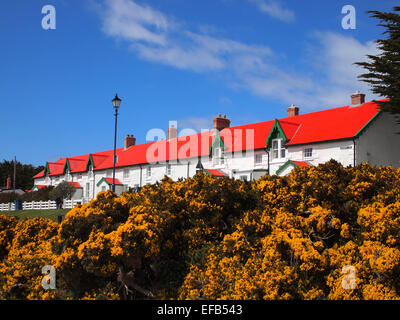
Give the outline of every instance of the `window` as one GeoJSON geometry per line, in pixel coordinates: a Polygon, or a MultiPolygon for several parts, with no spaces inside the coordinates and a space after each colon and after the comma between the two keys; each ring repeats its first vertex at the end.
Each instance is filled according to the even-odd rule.
{"type": "Polygon", "coordinates": [[[106,191],[106,186],[102,186],[101,189],[101,191],[106,191]]]}
{"type": "Polygon", "coordinates": [[[78,174],[77,178],[78,180],[82,180],[82,174],[78,174]]]}
{"type": "Polygon", "coordinates": [[[123,179],[129,179],[130,171],[129,169],[124,169],[123,172],[123,179]]]}
{"type": "Polygon", "coordinates": [[[218,147],[214,149],[214,153],[213,164],[216,165],[220,165],[224,164],[224,157],[222,149],[219,147],[218,147]]]}
{"type": "Polygon", "coordinates": [[[66,170],[65,176],[65,180],[67,181],[71,181],[72,180],[72,176],[71,175],[70,170],[66,170]]]}
{"type": "Polygon", "coordinates": [[[276,139],[272,141],[272,159],[282,159],[286,157],[286,150],[282,139],[276,139]]]}
{"type": "Polygon", "coordinates": [[[312,157],[313,149],[311,148],[305,148],[304,151],[304,158],[310,158],[312,157]]]}
{"type": "Polygon", "coordinates": [[[248,176],[246,175],[241,175],[240,178],[240,180],[245,181],[247,181],[248,180],[248,176]]]}
{"type": "Polygon", "coordinates": [[[88,177],[91,178],[93,178],[93,166],[91,165],[89,165],[88,172],[89,170],[88,175],[88,177]]]}
{"type": "Polygon", "coordinates": [[[106,173],[106,177],[112,177],[112,170],[107,170],[106,173]]]}
{"type": "Polygon", "coordinates": [[[151,172],[151,167],[147,167],[146,174],[148,179],[149,178],[150,178],[152,173],[151,172]]]}
{"type": "Polygon", "coordinates": [[[260,154],[256,154],[255,159],[255,163],[258,164],[262,164],[263,157],[262,156],[264,155],[260,154]]]}
{"type": "Polygon", "coordinates": [[[273,140],[272,145],[273,155],[273,159],[275,159],[279,158],[279,140],[273,140]]]}
{"type": "Polygon", "coordinates": [[[166,175],[169,176],[171,175],[172,171],[172,166],[169,164],[167,164],[166,169],[166,175]]]}
{"type": "Polygon", "coordinates": [[[90,183],[86,183],[86,198],[89,198],[90,192],[90,183]]]}

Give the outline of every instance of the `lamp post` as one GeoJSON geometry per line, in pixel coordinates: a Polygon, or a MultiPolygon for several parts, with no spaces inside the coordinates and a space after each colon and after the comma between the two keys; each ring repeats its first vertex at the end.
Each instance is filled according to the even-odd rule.
{"type": "Polygon", "coordinates": [[[196,166],[196,173],[200,171],[204,171],[202,170],[204,169],[201,161],[201,157],[199,155],[198,160],[198,162],[196,166]]]}
{"type": "Polygon", "coordinates": [[[112,191],[115,192],[115,174],[116,156],[116,146],[117,128],[117,122],[118,110],[120,106],[121,100],[118,96],[117,93],[112,101],[113,106],[115,110],[115,125],[114,144],[114,149],[113,168],[113,176],[112,191]]]}

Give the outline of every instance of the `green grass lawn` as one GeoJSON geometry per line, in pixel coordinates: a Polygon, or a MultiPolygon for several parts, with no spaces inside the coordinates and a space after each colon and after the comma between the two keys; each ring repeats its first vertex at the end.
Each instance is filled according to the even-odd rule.
{"type": "Polygon", "coordinates": [[[48,218],[52,220],[57,222],[57,215],[61,215],[59,214],[65,215],[71,209],[51,209],[47,210],[29,210],[7,211],[0,211],[0,214],[3,214],[14,215],[20,218],[30,218],[39,217],[48,218]]]}

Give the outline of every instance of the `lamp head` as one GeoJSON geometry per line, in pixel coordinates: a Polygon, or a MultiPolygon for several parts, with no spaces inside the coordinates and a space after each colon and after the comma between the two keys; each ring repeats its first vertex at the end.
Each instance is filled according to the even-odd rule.
{"type": "Polygon", "coordinates": [[[118,96],[117,94],[116,94],[114,99],[112,100],[113,106],[116,110],[117,109],[120,107],[121,100],[118,96]]]}

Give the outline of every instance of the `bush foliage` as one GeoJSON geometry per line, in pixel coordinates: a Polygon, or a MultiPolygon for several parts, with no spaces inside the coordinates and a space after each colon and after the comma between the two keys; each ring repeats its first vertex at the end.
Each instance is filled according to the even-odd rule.
{"type": "Polygon", "coordinates": [[[154,185],[145,186],[137,193],[127,192],[118,197],[110,191],[99,193],[96,199],[87,204],[77,206],[68,213],[61,225],[43,218],[21,220],[0,214],[0,295],[6,299],[400,299],[400,170],[389,167],[376,168],[367,164],[345,168],[333,160],[317,167],[296,168],[287,177],[267,176],[253,182],[214,177],[198,173],[195,177],[175,182],[167,178],[154,185]],[[43,290],[41,268],[45,265],[53,265],[57,273],[56,290],[43,290]],[[343,266],[352,266],[356,272],[356,289],[344,289],[342,285],[348,275],[343,272],[343,266]]]}

